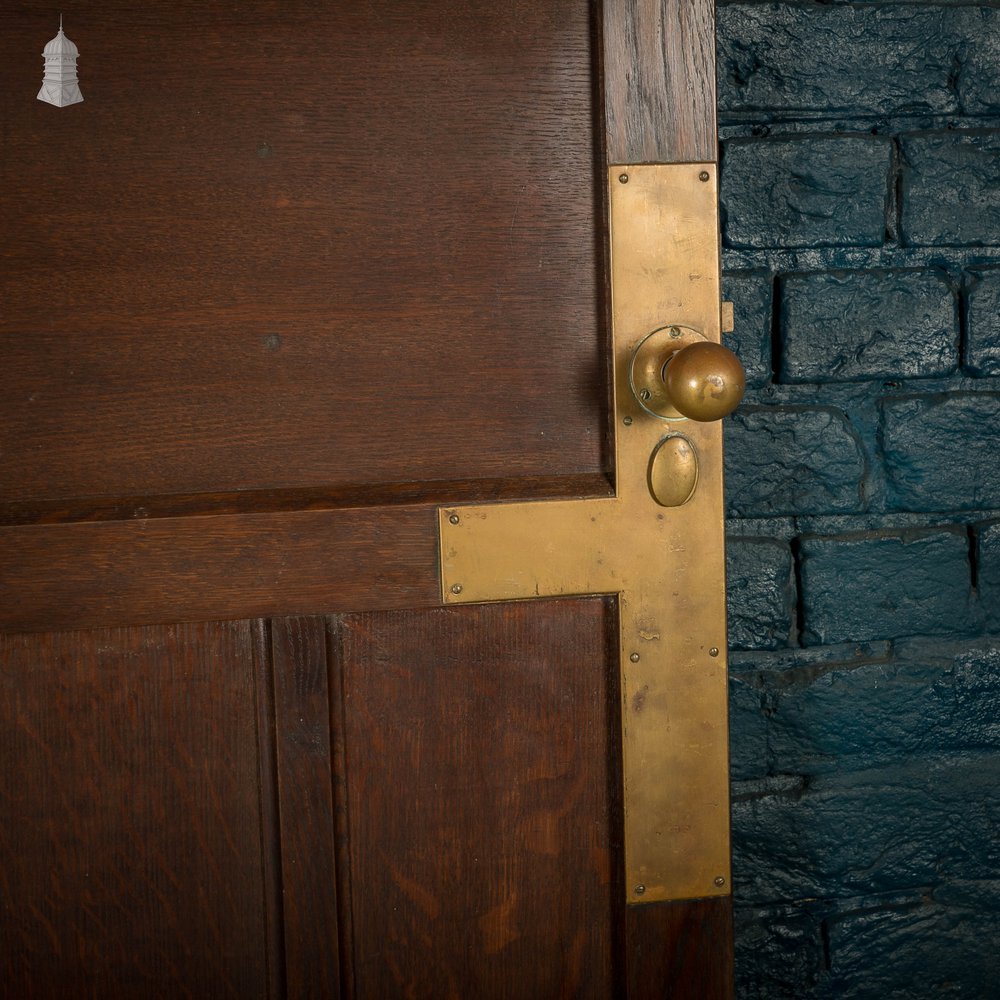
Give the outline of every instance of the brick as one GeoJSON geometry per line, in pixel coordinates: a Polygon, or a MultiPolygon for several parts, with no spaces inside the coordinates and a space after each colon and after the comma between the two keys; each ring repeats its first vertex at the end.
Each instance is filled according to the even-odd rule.
{"type": "Polygon", "coordinates": [[[724,341],[739,357],[746,372],[746,383],[749,389],[767,385],[771,377],[771,337],[772,295],[770,274],[764,272],[743,272],[723,275],[723,297],[734,303],[734,332],[724,335],[724,341]]]}
{"type": "Polygon", "coordinates": [[[1000,631],[1000,521],[978,526],[977,531],[978,579],[978,593],[984,614],[986,630],[996,633],[1000,631]]]}
{"type": "Polygon", "coordinates": [[[767,907],[736,907],[734,911],[736,994],[741,1000],[804,1000],[825,979],[822,919],[803,908],[790,906],[767,907]]]}
{"type": "Polygon", "coordinates": [[[888,485],[889,509],[916,512],[987,510],[997,507],[1000,490],[1000,394],[989,392],[956,392],[890,397],[881,400],[881,443],[888,485]]]}
{"type": "MultiPolygon", "coordinates": [[[[896,642],[892,658],[804,666],[798,669],[761,670],[754,676],[761,717],[766,722],[767,768],[776,773],[816,774],[842,770],[869,768],[918,755],[949,754],[1000,747],[1000,720],[994,708],[1000,701],[1000,651],[993,640],[947,641],[922,639],[896,642]]],[[[743,719],[740,732],[754,733],[752,718],[743,719]]],[[[740,774],[749,774],[751,769],[743,767],[740,774]]]]}
{"type": "Polygon", "coordinates": [[[754,649],[773,649],[788,645],[795,614],[795,589],[791,551],[788,544],[774,540],[754,538],[734,538],[727,541],[727,585],[729,644],[731,648],[754,649]]]}
{"type": "Polygon", "coordinates": [[[719,110],[724,119],[728,112],[764,111],[779,114],[810,112],[899,114],[958,111],[958,96],[953,85],[953,62],[963,40],[952,12],[942,7],[883,7],[825,6],[778,4],[721,4],[717,14],[719,110]]]}
{"type": "Polygon", "coordinates": [[[1000,245],[1000,130],[965,130],[914,134],[902,138],[903,165],[901,174],[902,220],[901,234],[905,243],[911,245],[1000,245]]]}
{"type": "Polygon", "coordinates": [[[1000,884],[986,881],[979,883],[960,883],[936,888],[906,903],[889,906],[871,906],[833,917],[828,923],[829,967],[828,997],[877,997],[887,1000],[936,1000],[943,997],[987,998],[996,995],[996,984],[1000,975],[1000,950],[988,944],[1000,937],[1000,916],[996,902],[1000,884]]]}
{"type": "Polygon", "coordinates": [[[965,365],[972,374],[982,376],[1000,375],[1000,269],[991,268],[970,271],[970,285],[967,296],[967,332],[965,365]]]}
{"type": "Polygon", "coordinates": [[[802,639],[808,645],[923,635],[964,635],[973,627],[968,537],[963,529],[937,529],[915,529],[894,534],[874,532],[847,536],[804,536],[801,542],[801,579],[804,626],[802,639]]]}
{"type": "Polygon", "coordinates": [[[725,423],[725,464],[727,508],[730,516],[747,517],[789,514],[855,512],[862,508],[861,488],[866,469],[865,455],[859,438],[845,413],[832,407],[768,406],[743,405],[725,423]]]}
{"type": "Polygon", "coordinates": [[[740,247],[879,246],[884,240],[892,147],[889,139],[873,136],[856,137],[809,137],[731,140],[723,144],[721,195],[724,239],[729,246],[740,247]]]}
{"type": "Polygon", "coordinates": [[[951,374],[957,368],[959,333],[957,299],[944,273],[934,270],[795,274],[781,280],[781,380],[789,382],[816,382],[874,378],[936,376],[951,374]]]}
{"type": "Polygon", "coordinates": [[[729,684],[730,773],[732,781],[761,777],[766,774],[770,755],[768,751],[768,724],[765,716],[761,692],[745,677],[731,676],[729,684]]]}
{"type": "Polygon", "coordinates": [[[996,794],[1000,757],[996,752],[937,758],[919,758],[869,770],[834,773],[798,780],[790,776],[733,784],[734,891],[742,903],[764,903],[780,900],[849,896],[936,884],[948,879],[1000,878],[1000,842],[994,834],[1000,819],[1000,799],[996,794]]]}
{"type": "Polygon", "coordinates": [[[964,112],[973,115],[996,114],[1000,109],[1000,10],[981,5],[967,8],[962,14],[962,22],[956,26],[965,42],[964,58],[959,60],[956,85],[964,112]]]}

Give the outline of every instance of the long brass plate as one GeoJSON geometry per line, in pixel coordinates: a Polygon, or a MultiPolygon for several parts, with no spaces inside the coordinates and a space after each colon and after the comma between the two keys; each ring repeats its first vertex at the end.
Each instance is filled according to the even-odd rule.
{"type": "Polygon", "coordinates": [[[714,164],[614,166],[609,171],[617,488],[615,498],[452,507],[439,510],[442,597],[448,604],[617,593],[620,618],[625,867],[627,902],[637,903],[728,894],[730,878],[728,755],[721,425],[662,420],[643,411],[627,387],[630,354],[646,334],[669,323],[691,327],[718,342],[720,319],[717,177],[714,164]],[[662,437],[679,431],[687,437],[700,457],[698,482],[693,497],[681,507],[663,508],[652,499],[645,478],[650,457],[662,437]]]}

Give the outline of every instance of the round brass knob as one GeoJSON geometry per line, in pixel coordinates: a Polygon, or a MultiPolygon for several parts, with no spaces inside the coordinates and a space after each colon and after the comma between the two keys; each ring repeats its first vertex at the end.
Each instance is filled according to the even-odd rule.
{"type": "Polygon", "coordinates": [[[745,388],[745,373],[739,360],[733,352],[719,344],[707,340],[690,344],[672,354],[664,365],[662,375],[669,401],[680,414],[696,421],[705,422],[720,419],[733,411],[741,401],[745,388]]]}

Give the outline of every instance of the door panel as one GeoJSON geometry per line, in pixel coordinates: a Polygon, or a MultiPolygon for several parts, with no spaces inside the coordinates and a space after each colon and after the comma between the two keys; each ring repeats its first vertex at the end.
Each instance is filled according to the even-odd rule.
{"type": "Polygon", "coordinates": [[[514,603],[415,613],[403,612],[349,616],[339,625],[337,650],[341,684],[345,756],[344,790],[350,836],[350,877],[357,995],[367,997],[606,997],[615,992],[617,880],[612,849],[617,825],[611,781],[616,771],[617,693],[616,614],[611,599],[514,603]]]}
{"type": "Polygon", "coordinates": [[[390,4],[254,3],[234,10],[203,3],[157,4],[141,13],[121,0],[103,6],[100,18],[67,12],[67,33],[79,44],[84,103],[60,110],[26,97],[24,84],[41,74],[40,46],[56,31],[48,6],[0,19],[11,57],[0,70],[5,131],[0,214],[18,238],[5,245],[0,330],[6,389],[0,401],[0,498],[15,514],[106,506],[122,498],[294,490],[375,496],[399,484],[588,475],[599,490],[606,475],[599,253],[601,233],[591,10],[583,0],[550,3],[418,0],[390,4]]]}
{"type": "Polygon", "coordinates": [[[268,923],[273,917],[262,878],[268,818],[260,800],[256,692],[257,661],[251,625],[246,622],[115,629],[0,637],[0,875],[4,900],[0,933],[3,993],[18,997],[201,996],[262,997],[268,994],[268,923]]]}

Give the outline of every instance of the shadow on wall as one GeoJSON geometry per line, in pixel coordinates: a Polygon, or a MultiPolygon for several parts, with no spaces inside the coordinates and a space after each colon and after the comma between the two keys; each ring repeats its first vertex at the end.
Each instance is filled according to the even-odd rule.
{"type": "Polygon", "coordinates": [[[744,998],[897,997],[986,997],[1000,976],[1000,953],[989,946],[1000,930],[1000,606],[1000,8],[863,1],[854,5],[723,3],[717,13],[725,291],[737,309],[731,342],[748,370],[748,399],[726,425],[738,995],[744,998]]]}

